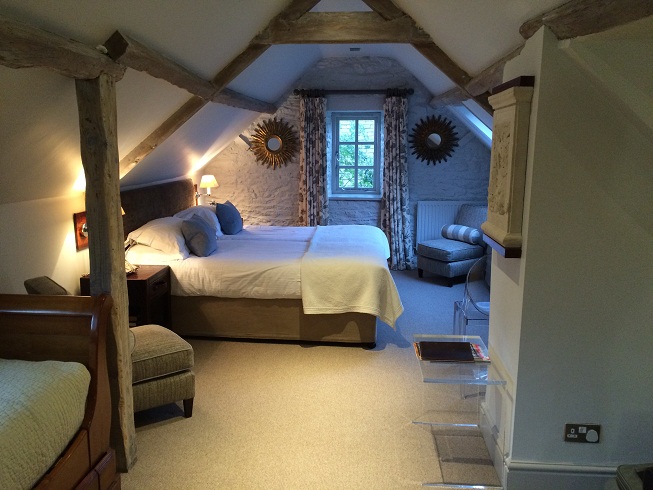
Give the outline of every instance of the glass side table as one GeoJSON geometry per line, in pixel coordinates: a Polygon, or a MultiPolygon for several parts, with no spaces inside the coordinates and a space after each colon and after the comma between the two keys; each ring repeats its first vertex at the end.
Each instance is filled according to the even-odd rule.
{"type": "MultiPolygon", "coordinates": [[[[491,367],[487,348],[480,336],[456,335],[440,335],[418,334],[413,337],[414,342],[459,342],[477,344],[482,357],[488,360],[467,362],[463,361],[440,361],[418,360],[423,382],[429,384],[460,385],[460,396],[462,400],[476,399],[475,412],[471,414],[467,413],[453,413],[441,412],[441,419],[424,421],[413,421],[414,424],[425,425],[441,429],[460,430],[481,429],[481,404],[488,388],[504,386],[507,382],[500,378],[491,367]]],[[[423,486],[432,487],[470,489],[494,489],[501,490],[501,486],[486,484],[468,484],[448,482],[440,483],[423,483],[423,486]]]]}

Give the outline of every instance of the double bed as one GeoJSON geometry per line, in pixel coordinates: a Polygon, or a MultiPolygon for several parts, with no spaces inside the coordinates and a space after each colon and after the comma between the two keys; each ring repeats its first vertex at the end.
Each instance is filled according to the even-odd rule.
{"type": "Polygon", "coordinates": [[[133,264],[167,264],[171,270],[171,301],[172,329],[180,335],[348,343],[373,345],[376,341],[377,319],[393,327],[403,308],[387,264],[389,250],[386,237],[378,228],[358,225],[305,227],[247,226],[237,233],[225,234],[217,224],[217,249],[206,256],[197,256],[184,247],[178,231],[184,221],[196,216],[210,221],[215,213],[210,206],[195,206],[193,184],[189,179],[120,193],[124,212],[125,237],[129,246],[126,257],[133,264]]]}

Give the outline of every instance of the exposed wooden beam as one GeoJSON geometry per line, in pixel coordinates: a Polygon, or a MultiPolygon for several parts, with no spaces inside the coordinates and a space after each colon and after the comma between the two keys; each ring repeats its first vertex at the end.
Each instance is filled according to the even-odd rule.
{"type": "Polygon", "coordinates": [[[256,44],[329,44],[338,43],[342,44],[359,43],[425,43],[432,42],[430,37],[407,16],[387,21],[375,12],[310,12],[295,21],[289,21],[282,19],[274,19],[262,33],[255,38],[256,44]]]}
{"type": "Polygon", "coordinates": [[[203,79],[189,70],[136,40],[119,32],[115,31],[104,44],[111,59],[133,69],[147,73],[154,77],[165,80],[172,84],[206,100],[210,100],[215,91],[215,87],[210,82],[203,79]]]}
{"type": "MultiPolygon", "coordinates": [[[[252,40],[246,49],[237,56],[212,79],[212,83],[219,89],[224,88],[234,79],[248,67],[269,48],[270,44],[259,44],[252,40]]],[[[275,21],[293,21],[298,19],[311,10],[321,0],[293,0],[290,5],[274,18],[268,26],[275,21]]]]}
{"type": "Polygon", "coordinates": [[[127,155],[121,160],[119,165],[121,178],[134,168],[139,162],[153,151],[181,126],[203,107],[209,102],[199,97],[195,96],[190,99],[149,135],[127,155]]]}
{"type": "Polygon", "coordinates": [[[76,41],[0,16],[0,64],[12,68],[43,67],[76,79],[94,79],[102,74],[106,74],[119,81],[124,75],[125,68],[116,63],[106,56],[94,49],[76,41]]]}
{"type": "Polygon", "coordinates": [[[468,100],[470,97],[468,93],[459,87],[455,87],[448,91],[433,97],[429,102],[431,106],[435,107],[447,105],[453,105],[460,104],[466,100],[468,100]]]}
{"type": "Polygon", "coordinates": [[[269,45],[254,44],[250,44],[246,49],[235,58],[216,75],[212,80],[213,85],[220,89],[225,87],[257,59],[261,55],[269,48],[269,45]]]}
{"type": "Polygon", "coordinates": [[[406,15],[403,10],[399,8],[390,0],[363,0],[363,2],[375,12],[380,15],[383,19],[388,20],[392,20],[406,15]]]}
{"type": "Polygon", "coordinates": [[[538,29],[544,25],[551,29],[558,39],[567,39],[596,33],[646,17],[653,15],[653,2],[649,0],[572,0],[557,8],[527,21],[520,28],[521,35],[526,39],[530,38],[538,29]]]}
{"type": "Polygon", "coordinates": [[[86,178],[86,209],[89,228],[90,289],[93,296],[108,292],[112,296],[111,327],[107,340],[107,358],[112,404],[111,445],[116,451],[119,472],[125,472],[134,464],[136,457],[136,438],[133,415],[132,378],[132,364],[129,346],[128,299],[124,268],[124,252],[119,188],[116,97],[115,82],[109,75],[103,74],[94,80],[76,79],[76,89],[79,118],[81,158],[86,178]]]}
{"type": "Polygon", "coordinates": [[[470,82],[472,77],[462,69],[441,49],[437,45],[431,41],[432,42],[424,43],[412,44],[414,48],[418,51],[448,77],[458,86],[463,88],[470,82]]]}
{"type": "Polygon", "coordinates": [[[273,114],[277,108],[272,104],[225,89],[221,92],[212,82],[203,79],[183,66],[171,60],[134,39],[116,31],[104,44],[109,56],[115,61],[136,70],[145,72],[153,76],[164,80],[208,101],[219,103],[252,111],[273,114]]]}
{"type": "Polygon", "coordinates": [[[211,98],[211,102],[212,102],[248,110],[254,112],[269,114],[273,114],[278,110],[277,106],[271,103],[247,96],[235,91],[225,88],[216,92],[211,98]]]}
{"type": "MultiPolygon", "coordinates": [[[[120,162],[120,173],[121,177],[125,175],[188,120],[207,103],[199,97],[193,97],[181,107],[126,156],[120,162]]],[[[235,93],[224,88],[262,54],[268,49],[270,45],[261,45],[252,41],[246,49],[235,58],[212,79],[212,84],[218,92],[218,98],[235,97],[235,93]]],[[[299,18],[315,6],[321,0],[293,0],[287,8],[278,15],[275,19],[295,20],[299,18]]],[[[267,112],[266,109],[259,112],[267,112]]]]}
{"type": "Polygon", "coordinates": [[[495,87],[503,82],[503,70],[506,63],[520,54],[525,44],[522,45],[488,67],[478,74],[474,76],[466,86],[466,90],[472,95],[477,96],[488,93],[495,87]]]}
{"type": "Polygon", "coordinates": [[[298,19],[304,15],[317,5],[322,0],[293,0],[288,7],[285,8],[280,14],[275,17],[277,19],[282,18],[290,21],[298,19]]]}

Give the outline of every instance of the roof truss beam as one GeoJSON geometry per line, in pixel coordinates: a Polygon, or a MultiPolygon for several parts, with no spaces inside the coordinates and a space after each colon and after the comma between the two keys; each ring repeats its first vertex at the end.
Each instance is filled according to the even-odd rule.
{"type": "Polygon", "coordinates": [[[597,33],[621,25],[653,15],[653,2],[649,0],[572,0],[554,9],[527,21],[520,28],[520,33],[524,39],[529,39],[541,26],[546,26],[561,40],[597,33]]]}
{"type": "Polygon", "coordinates": [[[276,19],[270,23],[266,29],[254,39],[254,43],[261,44],[319,44],[382,43],[427,43],[432,42],[430,37],[407,16],[386,20],[375,12],[309,12],[296,20],[276,19]]]}
{"type": "Polygon", "coordinates": [[[103,74],[110,76],[116,81],[124,76],[125,68],[98,51],[79,42],[0,16],[0,64],[12,68],[22,68],[39,67],[46,68],[75,79],[93,79],[103,74]]]}
{"type": "Polygon", "coordinates": [[[111,59],[130,68],[147,73],[154,77],[165,80],[205,100],[262,113],[273,114],[278,109],[275,105],[249,97],[223,87],[216,87],[212,82],[205,80],[181,65],[167,58],[154,50],[135,40],[117,31],[104,44],[111,59]]]}

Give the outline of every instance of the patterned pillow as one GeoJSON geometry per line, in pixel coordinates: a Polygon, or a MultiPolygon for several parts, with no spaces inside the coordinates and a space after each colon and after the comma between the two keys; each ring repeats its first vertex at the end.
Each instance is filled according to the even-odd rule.
{"type": "Polygon", "coordinates": [[[450,224],[452,225],[444,225],[441,231],[442,237],[472,244],[481,244],[482,240],[482,234],[478,229],[462,225],[450,224]]]}

